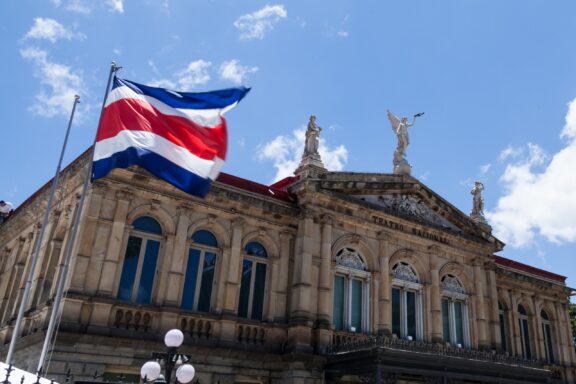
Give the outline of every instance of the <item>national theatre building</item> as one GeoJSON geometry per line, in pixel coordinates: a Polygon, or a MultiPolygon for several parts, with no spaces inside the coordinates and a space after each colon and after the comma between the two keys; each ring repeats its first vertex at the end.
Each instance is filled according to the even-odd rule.
{"type": "MultiPolygon", "coordinates": [[[[88,191],[66,284],[62,313],[46,373],[63,383],[69,371],[73,381],[130,381],[154,351],[163,351],[163,333],[177,327],[186,335],[180,351],[191,356],[198,383],[292,384],[353,383],[575,383],[576,356],[572,340],[568,309],[571,292],[563,276],[495,255],[505,247],[493,234],[484,217],[480,183],[473,189],[472,214],[465,214],[411,175],[399,133],[393,173],[327,172],[318,153],[316,125],[311,118],[302,160],[293,176],[269,186],[221,173],[205,199],[192,197],[137,167],[114,170],[108,177],[95,181],[88,191]]],[[[65,168],[44,238],[20,335],[12,334],[50,183],[33,195],[0,228],[0,361],[5,357],[10,339],[19,336],[14,359],[15,366],[34,371],[44,338],[75,210],[90,158],[90,150],[65,168]]]]}

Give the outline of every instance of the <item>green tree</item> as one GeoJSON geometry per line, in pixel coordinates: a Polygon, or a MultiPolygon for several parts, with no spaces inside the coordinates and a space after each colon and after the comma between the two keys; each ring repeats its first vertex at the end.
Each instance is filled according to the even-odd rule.
{"type": "Polygon", "coordinates": [[[570,316],[570,320],[571,324],[572,332],[573,337],[576,337],[576,304],[572,303],[571,303],[569,308],[571,309],[569,310],[570,316]]]}

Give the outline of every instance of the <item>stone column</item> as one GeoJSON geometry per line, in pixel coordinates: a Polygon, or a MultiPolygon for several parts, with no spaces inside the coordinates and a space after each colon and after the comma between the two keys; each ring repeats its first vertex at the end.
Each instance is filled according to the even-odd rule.
{"type": "Polygon", "coordinates": [[[391,286],[389,265],[390,259],[390,248],[389,244],[390,234],[382,230],[378,235],[379,244],[378,257],[380,261],[380,274],[378,292],[378,316],[377,331],[379,335],[391,336],[392,331],[391,320],[391,286]]]}
{"type": "Polygon", "coordinates": [[[177,209],[178,220],[177,218],[176,234],[173,238],[173,253],[164,255],[165,259],[168,259],[168,271],[166,280],[170,286],[161,297],[164,296],[164,305],[174,306],[178,306],[180,302],[183,286],[183,277],[186,272],[186,263],[188,252],[188,230],[190,223],[190,213],[191,207],[183,203],[177,209]]]}
{"type": "Polygon", "coordinates": [[[559,348],[560,356],[557,357],[559,361],[565,364],[574,363],[570,361],[571,353],[570,348],[572,347],[563,342],[565,340],[570,340],[571,330],[570,323],[565,323],[568,312],[564,303],[555,303],[554,308],[555,306],[556,312],[555,316],[558,320],[557,324],[559,328],[560,333],[559,348]]]}
{"type": "Polygon", "coordinates": [[[502,349],[499,312],[498,301],[498,290],[496,282],[495,263],[491,260],[485,266],[487,270],[489,283],[487,287],[490,299],[489,316],[490,320],[491,340],[492,348],[496,350],[500,350],[502,349]]]}
{"type": "Polygon", "coordinates": [[[536,355],[539,359],[546,359],[546,351],[544,343],[544,336],[542,326],[543,324],[539,308],[541,308],[541,300],[535,296],[532,297],[534,312],[534,321],[533,321],[535,329],[534,335],[534,339],[536,346],[536,355]]]}
{"type": "Polygon", "coordinates": [[[313,316],[312,309],[313,305],[312,300],[312,265],[314,237],[314,226],[313,211],[303,206],[298,225],[298,238],[296,242],[293,277],[292,282],[291,309],[288,334],[289,341],[288,345],[288,349],[296,352],[311,352],[312,348],[311,344],[312,338],[313,316]]]}
{"type": "Polygon", "coordinates": [[[227,267],[228,272],[226,279],[225,299],[222,311],[225,314],[235,315],[237,311],[237,300],[239,293],[240,278],[242,262],[242,245],[243,227],[245,223],[243,218],[237,218],[232,221],[232,230],[230,242],[230,248],[229,263],[227,267]]]}
{"type": "MultiPolygon", "coordinates": [[[[571,325],[568,307],[566,305],[562,311],[562,315],[559,322],[557,322],[557,326],[561,329],[563,329],[566,335],[571,335],[572,330],[571,325]]],[[[566,343],[564,347],[567,352],[566,359],[566,363],[576,366],[576,350],[572,347],[572,343],[569,342],[570,338],[569,337],[565,339],[566,343]]],[[[576,375],[576,370],[574,372],[576,375]]]]}
{"type": "Polygon", "coordinates": [[[86,203],[86,208],[81,229],[77,235],[78,249],[75,262],[69,273],[71,276],[70,290],[92,294],[96,292],[102,261],[100,260],[96,261],[96,255],[93,255],[92,248],[97,231],[98,221],[103,198],[102,194],[95,192],[102,190],[94,184],[91,191],[87,196],[86,203]],[[91,284],[87,283],[90,278],[91,284]]]}
{"type": "Polygon", "coordinates": [[[277,292],[276,308],[275,313],[275,321],[284,322],[287,320],[287,315],[288,305],[287,301],[289,277],[289,265],[291,250],[291,243],[293,234],[289,232],[280,232],[280,273],[277,280],[277,284],[276,288],[277,292]]]}
{"type": "MultiPolygon", "coordinates": [[[[116,208],[109,239],[106,254],[103,262],[97,290],[100,294],[112,296],[115,294],[114,289],[115,278],[119,268],[119,261],[121,257],[121,248],[126,226],[126,220],[131,198],[132,200],[133,194],[119,189],[116,193],[116,208]]],[[[98,269],[90,269],[91,273],[97,274],[98,269]]]]}
{"type": "Polygon", "coordinates": [[[517,355],[522,355],[522,350],[521,331],[519,325],[518,305],[517,294],[516,290],[508,290],[509,294],[511,306],[509,313],[510,315],[510,329],[511,335],[510,339],[512,343],[513,353],[517,355]]]}
{"type": "Polygon", "coordinates": [[[474,269],[474,275],[477,304],[477,314],[478,344],[479,349],[487,349],[489,345],[487,338],[487,323],[485,311],[484,289],[485,285],[485,277],[483,267],[483,257],[478,257],[473,261],[474,269]]]}
{"type": "Polygon", "coordinates": [[[439,254],[441,251],[440,247],[436,246],[429,247],[430,269],[430,295],[429,299],[430,303],[431,321],[431,341],[435,343],[444,343],[443,335],[442,310],[439,269],[440,265],[439,254]]]}
{"type": "Polygon", "coordinates": [[[321,229],[321,258],[319,271],[318,282],[317,316],[316,323],[318,349],[323,350],[330,344],[332,312],[332,285],[333,275],[331,271],[332,241],[332,232],[333,220],[332,216],[326,214],[321,217],[322,228],[321,229]]]}

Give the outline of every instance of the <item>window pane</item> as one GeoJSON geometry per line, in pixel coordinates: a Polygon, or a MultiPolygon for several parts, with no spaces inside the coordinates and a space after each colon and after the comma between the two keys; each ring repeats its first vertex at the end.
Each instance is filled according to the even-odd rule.
{"type": "Polygon", "coordinates": [[[211,296],[216,260],[216,254],[209,252],[205,252],[204,257],[204,262],[201,280],[200,292],[197,311],[208,312],[210,311],[211,296]]]}
{"type": "Polygon", "coordinates": [[[253,296],[252,311],[251,318],[255,320],[262,320],[264,300],[265,287],[266,275],[266,265],[261,263],[256,263],[256,274],[255,279],[253,296]]]}
{"type": "Polygon", "coordinates": [[[209,246],[216,247],[218,246],[217,241],[214,235],[210,232],[206,230],[200,230],[195,232],[192,236],[192,240],[194,243],[201,244],[209,246]]]}
{"type": "Polygon", "coordinates": [[[252,269],[252,264],[253,264],[251,260],[243,259],[243,268],[241,280],[241,284],[239,301],[238,312],[238,316],[244,318],[248,317],[248,308],[250,292],[250,288],[252,269]]]}
{"type": "Polygon", "coordinates": [[[450,331],[449,310],[449,304],[448,300],[444,299],[442,301],[442,311],[443,333],[443,338],[445,342],[450,342],[450,331]]]}
{"type": "Polygon", "coordinates": [[[162,230],[160,224],[154,219],[150,217],[145,216],[139,218],[135,220],[132,224],[134,228],[143,231],[158,234],[162,234],[162,230]]]}
{"type": "Polygon", "coordinates": [[[181,307],[185,309],[193,309],[195,293],[196,289],[198,272],[198,267],[200,255],[200,250],[196,249],[190,249],[189,252],[183,291],[181,307]]]}
{"type": "Polygon", "coordinates": [[[407,317],[407,336],[412,336],[416,340],[416,296],[414,292],[406,292],[407,317]]]}
{"type": "Polygon", "coordinates": [[[554,362],[554,357],[552,343],[551,328],[550,324],[543,324],[544,328],[546,339],[547,356],[548,362],[554,362]]]}
{"type": "Polygon", "coordinates": [[[146,240],[146,249],[140,278],[140,282],[136,302],[140,304],[146,304],[150,303],[151,299],[153,285],[156,272],[157,257],[158,257],[160,242],[153,240],[146,240]]]}
{"type": "Polygon", "coordinates": [[[507,350],[506,339],[506,331],[504,314],[502,313],[499,314],[500,326],[500,332],[501,340],[502,350],[506,351],[507,350]]]}
{"type": "Polygon", "coordinates": [[[392,333],[397,335],[399,338],[401,335],[401,327],[400,323],[401,319],[400,296],[401,293],[399,289],[392,288],[392,333]]]}
{"type": "Polygon", "coordinates": [[[138,237],[129,236],[121,277],[118,294],[118,299],[123,300],[132,300],[132,292],[136,274],[138,263],[138,259],[141,247],[142,239],[138,237]]]}
{"type": "Polygon", "coordinates": [[[463,318],[462,303],[460,302],[454,302],[454,316],[455,320],[456,338],[456,343],[459,344],[464,345],[463,328],[463,318]]]}
{"type": "Polygon", "coordinates": [[[351,283],[352,283],[351,301],[350,305],[351,311],[351,326],[355,328],[355,332],[362,332],[362,285],[363,285],[361,280],[353,279],[351,283]]]}
{"type": "Polygon", "coordinates": [[[521,319],[521,325],[523,332],[524,342],[525,348],[524,355],[527,359],[531,359],[530,340],[528,328],[528,321],[525,319],[521,319]]]}
{"type": "Polygon", "coordinates": [[[267,258],[267,253],[266,249],[259,243],[257,242],[249,242],[245,247],[245,252],[249,255],[267,258]]]}
{"type": "Polygon", "coordinates": [[[335,276],[334,283],[334,289],[333,312],[333,323],[336,330],[343,330],[344,326],[344,278],[341,276],[335,276]]]}

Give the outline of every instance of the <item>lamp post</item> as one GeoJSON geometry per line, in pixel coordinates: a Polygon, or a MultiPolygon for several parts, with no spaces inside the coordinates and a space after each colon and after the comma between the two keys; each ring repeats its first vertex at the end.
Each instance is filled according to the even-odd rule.
{"type": "Polygon", "coordinates": [[[144,383],[165,381],[166,384],[171,384],[172,373],[176,366],[176,383],[185,384],[190,382],[194,378],[195,370],[193,366],[187,363],[192,359],[189,355],[179,354],[177,351],[184,339],[183,333],[178,329],[172,329],[166,333],[164,340],[166,347],[166,352],[162,353],[155,352],[151,355],[154,360],[146,362],[141,368],[140,374],[144,383]],[[161,375],[162,368],[159,362],[163,362],[165,377],[161,375]]]}

